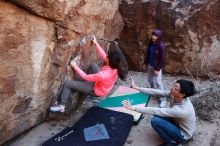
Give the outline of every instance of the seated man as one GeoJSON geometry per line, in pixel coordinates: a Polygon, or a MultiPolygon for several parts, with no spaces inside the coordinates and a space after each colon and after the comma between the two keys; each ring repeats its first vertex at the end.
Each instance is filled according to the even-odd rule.
{"type": "Polygon", "coordinates": [[[196,127],[196,122],[195,111],[193,106],[189,98],[189,96],[193,95],[195,92],[194,84],[190,81],[184,80],[178,80],[169,91],[160,90],[151,88],[142,88],[137,86],[134,82],[132,78],[132,88],[136,89],[144,93],[155,95],[164,96],[168,98],[171,98],[170,108],[143,107],[138,107],[132,106],[130,102],[126,100],[122,101],[125,108],[139,112],[149,114],[153,114],[154,116],[151,120],[151,124],[154,129],[159,135],[164,142],[164,143],[159,146],[177,146],[178,144],[187,142],[188,140],[192,138],[194,132],[196,127]]]}

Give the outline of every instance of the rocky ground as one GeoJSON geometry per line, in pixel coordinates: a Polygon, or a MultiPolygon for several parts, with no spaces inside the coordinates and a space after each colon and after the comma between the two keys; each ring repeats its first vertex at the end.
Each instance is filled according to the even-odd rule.
{"type": "MultiPolygon", "coordinates": [[[[82,105],[73,112],[70,117],[67,117],[62,120],[52,120],[46,121],[39,125],[24,133],[6,144],[4,145],[15,146],[39,146],[43,142],[57,133],[61,131],[68,126],[72,126],[85,112],[89,108],[99,102],[98,98],[91,97],[93,98],[87,98],[82,104],[82,105]]],[[[219,112],[215,111],[215,117],[211,122],[202,120],[197,116],[197,129],[192,140],[184,146],[220,146],[220,116],[219,112]]],[[[145,115],[143,119],[139,123],[137,126],[133,126],[125,143],[124,146],[154,146],[160,144],[161,140],[151,127],[150,122],[152,115],[145,115]]],[[[182,78],[187,79],[193,80],[196,85],[198,91],[200,91],[196,96],[191,98],[195,100],[198,98],[198,94],[202,94],[203,92],[207,92],[210,87],[210,81],[202,81],[194,80],[190,77],[182,76],[176,76],[164,75],[163,80],[166,90],[177,80],[182,78]]],[[[134,72],[129,72],[129,75],[133,77],[137,85],[144,87],[148,86],[147,79],[146,80],[147,75],[146,73],[134,72]]],[[[148,106],[158,106],[158,100],[154,98],[151,98],[148,106]]],[[[130,86],[130,82],[129,80],[125,82],[118,81],[118,85],[130,86]]],[[[117,87],[115,85],[115,90],[117,87]]]]}

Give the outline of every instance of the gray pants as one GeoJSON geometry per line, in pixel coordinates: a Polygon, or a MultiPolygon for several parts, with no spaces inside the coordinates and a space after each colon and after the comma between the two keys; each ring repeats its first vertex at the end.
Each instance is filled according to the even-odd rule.
{"type": "MultiPolygon", "coordinates": [[[[163,84],[162,81],[162,70],[160,70],[158,76],[155,76],[153,71],[154,71],[153,67],[149,65],[148,66],[148,81],[150,85],[151,88],[160,89],[160,90],[164,90],[163,84]]],[[[166,100],[166,98],[164,97],[160,97],[160,100],[166,100]]]]}
{"type": "MultiPolygon", "coordinates": [[[[94,88],[95,82],[81,81],[69,80],[65,80],[64,83],[62,92],[61,97],[61,104],[66,105],[66,102],[67,104],[69,98],[72,91],[84,93],[88,94],[89,93],[94,90],[94,88]]],[[[99,66],[97,64],[93,63],[92,62],[88,70],[88,74],[94,74],[99,72],[100,70],[99,66]]]]}

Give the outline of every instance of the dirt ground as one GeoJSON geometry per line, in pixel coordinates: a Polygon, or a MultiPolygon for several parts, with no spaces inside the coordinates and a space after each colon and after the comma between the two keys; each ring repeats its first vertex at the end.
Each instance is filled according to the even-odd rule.
{"type": "MultiPolygon", "coordinates": [[[[69,117],[64,120],[60,120],[46,121],[41,124],[22,134],[4,145],[11,146],[38,146],[45,141],[65,128],[74,124],[85,112],[89,108],[100,101],[96,98],[87,98],[78,109],[73,112],[70,117],[69,117]]],[[[220,146],[220,113],[216,111],[216,117],[217,117],[214,121],[210,122],[205,121],[201,120],[197,117],[197,128],[193,137],[193,140],[183,146],[220,146]]],[[[152,115],[146,114],[142,120],[140,121],[138,125],[133,126],[125,143],[124,146],[155,146],[161,143],[162,141],[152,128],[150,122],[152,115]]],[[[138,72],[129,72],[129,75],[133,77],[137,85],[144,87],[149,86],[147,82],[147,74],[138,72]]],[[[188,79],[193,80],[189,77],[183,76],[174,77],[167,75],[163,75],[163,81],[166,89],[168,89],[176,80],[181,79],[188,79]]],[[[209,81],[200,81],[196,83],[197,89],[201,91],[205,91],[209,86],[209,81]]],[[[147,106],[158,106],[158,100],[155,98],[151,98],[147,106]]],[[[119,81],[118,84],[128,86],[130,86],[130,80],[123,82],[119,81]]]]}

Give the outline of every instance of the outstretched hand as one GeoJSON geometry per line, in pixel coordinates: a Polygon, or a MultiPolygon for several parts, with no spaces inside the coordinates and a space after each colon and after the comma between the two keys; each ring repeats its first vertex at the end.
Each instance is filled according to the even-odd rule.
{"type": "Polygon", "coordinates": [[[73,60],[72,59],[70,63],[71,67],[77,66],[77,63],[73,60]]]}
{"type": "Polygon", "coordinates": [[[129,100],[123,100],[122,103],[125,108],[130,110],[134,110],[134,109],[131,104],[129,100]]]}
{"type": "Polygon", "coordinates": [[[132,77],[130,75],[131,83],[131,88],[137,89],[138,91],[139,88],[135,83],[132,77]]]}

